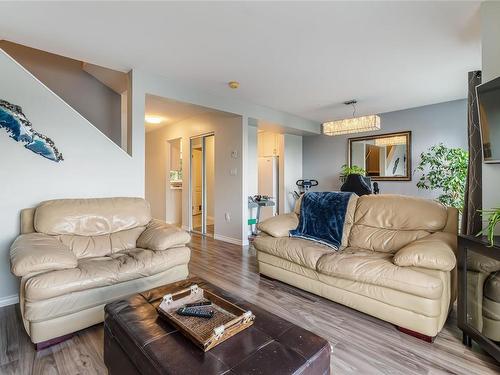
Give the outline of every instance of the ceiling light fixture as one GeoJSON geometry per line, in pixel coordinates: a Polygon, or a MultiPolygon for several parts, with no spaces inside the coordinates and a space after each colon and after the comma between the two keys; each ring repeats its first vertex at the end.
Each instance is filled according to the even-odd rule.
{"type": "Polygon", "coordinates": [[[380,138],[376,138],[375,141],[375,145],[378,146],[388,146],[405,145],[407,142],[407,137],[405,136],[392,136],[394,137],[380,138]]]}
{"type": "Polygon", "coordinates": [[[150,124],[158,124],[162,122],[162,118],[157,116],[145,116],[145,121],[150,124]]]}
{"type": "Polygon", "coordinates": [[[322,133],[326,135],[331,136],[378,130],[381,128],[380,121],[380,117],[377,115],[372,115],[359,117],[355,117],[357,100],[354,99],[344,102],[345,105],[352,105],[353,111],[352,118],[334,121],[326,122],[322,124],[322,133]]]}
{"type": "Polygon", "coordinates": [[[239,88],[240,84],[239,82],[235,81],[230,81],[229,80],[228,85],[231,89],[235,89],[239,88]]]}

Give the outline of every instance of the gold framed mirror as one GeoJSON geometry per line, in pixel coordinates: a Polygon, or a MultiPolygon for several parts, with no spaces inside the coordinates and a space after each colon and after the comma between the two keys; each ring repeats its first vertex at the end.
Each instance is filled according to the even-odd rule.
{"type": "Polygon", "coordinates": [[[348,163],[350,167],[355,166],[363,168],[366,172],[366,176],[370,177],[374,181],[411,181],[411,131],[403,131],[401,132],[357,137],[348,139],[348,163]]]}

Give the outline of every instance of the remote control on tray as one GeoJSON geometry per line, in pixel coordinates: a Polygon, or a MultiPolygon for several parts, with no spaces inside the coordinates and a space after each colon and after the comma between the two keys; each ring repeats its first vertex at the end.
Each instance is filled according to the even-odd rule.
{"type": "Polygon", "coordinates": [[[189,303],[184,306],[188,308],[193,307],[200,307],[211,306],[212,304],[212,302],[210,301],[202,301],[204,302],[190,303],[189,303]]]}
{"type": "Polygon", "coordinates": [[[178,314],[184,316],[191,316],[203,318],[208,318],[206,319],[212,318],[214,314],[214,310],[208,310],[203,308],[189,307],[181,307],[175,312],[178,314]]]}

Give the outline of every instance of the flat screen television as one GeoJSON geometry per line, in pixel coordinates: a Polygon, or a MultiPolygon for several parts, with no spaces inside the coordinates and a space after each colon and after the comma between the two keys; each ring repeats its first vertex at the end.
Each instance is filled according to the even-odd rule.
{"type": "Polygon", "coordinates": [[[485,163],[500,163],[500,76],[498,78],[477,86],[478,107],[483,154],[483,159],[485,163]]]}

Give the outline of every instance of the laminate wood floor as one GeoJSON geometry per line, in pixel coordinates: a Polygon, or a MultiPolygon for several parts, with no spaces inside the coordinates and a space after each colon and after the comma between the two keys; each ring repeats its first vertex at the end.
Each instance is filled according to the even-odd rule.
{"type": "MultiPolygon", "coordinates": [[[[443,330],[432,345],[399,332],[390,324],[277,281],[260,278],[257,271],[255,252],[252,248],[248,249],[218,241],[193,235],[192,250],[191,273],[244,298],[329,340],[332,346],[331,363],[331,374],[500,374],[500,365],[474,345],[472,351],[461,344],[461,333],[456,326],[456,314],[452,313],[443,330]]],[[[70,340],[39,352],[35,351],[22,325],[17,305],[0,308],[0,374],[107,374],[103,361],[103,332],[102,325],[91,327],[78,333],[70,340]]]]}

